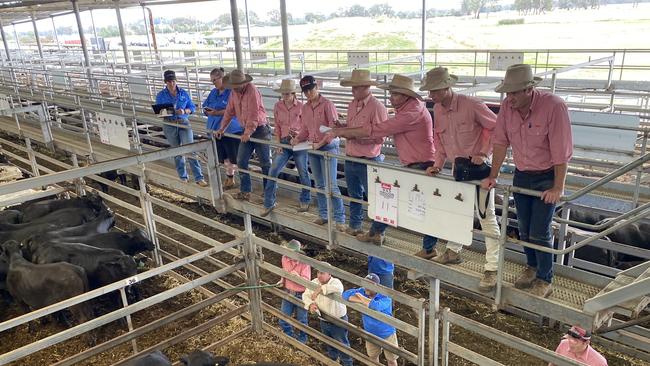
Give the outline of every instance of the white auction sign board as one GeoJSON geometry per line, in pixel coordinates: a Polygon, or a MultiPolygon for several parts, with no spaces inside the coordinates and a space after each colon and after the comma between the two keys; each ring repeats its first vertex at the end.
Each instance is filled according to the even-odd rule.
{"type": "Polygon", "coordinates": [[[103,113],[97,113],[97,123],[101,142],[122,148],[128,150],[130,149],[130,143],[128,131],[129,131],[129,126],[126,122],[124,117],[103,113]]]}
{"type": "Polygon", "coordinates": [[[476,186],[471,184],[446,180],[419,174],[407,173],[386,168],[368,166],[368,215],[371,219],[436,237],[465,245],[471,245],[476,195],[476,186]]]}

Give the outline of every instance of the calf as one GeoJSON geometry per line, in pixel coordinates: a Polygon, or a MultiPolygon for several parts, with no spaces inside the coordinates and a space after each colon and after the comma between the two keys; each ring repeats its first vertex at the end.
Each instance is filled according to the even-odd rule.
{"type": "Polygon", "coordinates": [[[224,366],[229,364],[229,358],[220,356],[215,356],[208,352],[200,350],[196,350],[188,354],[181,356],[181,361],[184,365],[189,366],[224,366]]]}
{"type": "Polygon", "coordinates": [[[137,275],[137,266],[133,258],[116,249],[105,249],[97,248],[83,244],[77,243],[52,242],[40,243],[32,241],[25,246],[31,255],[32,262],[39,264],[43,264],[61,262],[67,262],[81,267],[85,270],[88,277],[91,288],[98,288],[129,277],[137,275]]]}
{"type": "MultiPolygon", "coordinates": [[[[34,264],[25,260],[19,243],[15,241],[7,241],[2,246],[2,255],[9,263],[7,278],[7,289],[13,298],[33,311],[59,302],[78,295],[88,291],[89,287],[84,269],[78,266],[68,263],[34,264]]],[[[80,323],[92,319],[92,310],[85,302],[71,307],[70,310],[80,323]]],[[[94,338],[89,334],[89,343],[94,343],[94,338]]]]}
{"type": "Polygon", "coordinates": [[[115,222],[114,215],[109,211],[103,211],[98,214],[96,218],[88,222],[81,225],[59,229],[47,232],[47,236],[51,238],[82,236],[100,233],[106,233],[114,226],[115,222]]]}
{"type": "Polygon", "coordinates": [[[97,211],[104,210],[108,210],[101,197],[96,194],[89,194],[86,196],[67,199],[51,199],[42,201],[26,203],[16,207],[24,213],[23,222],[29,222],[35,219],[46,215],[55,211],[67,208],[91,208],[97,211]]]}
{"type": "Polygon", "coordinates": [[[45,223],[56,226],[57,228],[61,228],[81,225],[95,218],[97,214],[93,208],[65,208],[53,212],[41,217],[37,218],[30,222],[22,221],[25,223],[17,224],[0,224],[0,230],[7,231],[20,230],[18,229],[28,228],[36,224],[41,224],[45,223]]]}
{"type": "Polygon", "coordinates": [[[18,211],[19,210],[5,209],[7,210],[0,211],[0,224],[17,224],[21,222],[23,216],[22,212],[18,211]]]}
{"type": "Polygon", "coordinates": [[[155,352],[141,356],[128,362],[124,363],[124,366],[171,366],[172,364],[170,360],[160,351],[155,351],[155,352]]]}
{"type": "Polygon", "coordinates": [[[52,241],[61,242],[66,242],[81,243],[98,248],[111,249],[116,249],[132,256],[142,252],[151,251],[154,249],[154,245],[145,232],[141,229],[137,229],[127,233],[118,232],[96,233],[84,236],[66,237],[52,239],[52,241]]]}
{"type": "MultiPolygon", "coordinates": [[[[642,222],[636,222],[627,225],[609,234],[608,237],[614,242],[624,244],[643,249],[650,250],[650,223],[642,222]]],[[[619,253],[617,253],[617,268],[628,268],[646,260],[642,258],[630,255],[619,253]]],[[[605,219],[597,223],[598,226],[612,220],[611,218],[609,219],[605,219]]]]}

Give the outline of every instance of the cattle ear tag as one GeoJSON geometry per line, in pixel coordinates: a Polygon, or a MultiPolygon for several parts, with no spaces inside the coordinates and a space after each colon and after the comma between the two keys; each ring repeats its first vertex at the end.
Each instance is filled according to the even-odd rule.
{"type": "Polygon", "coordinates": [[[138,279],[137,275],[129,278],[128,277],[125,281],[125,285],[128,286],[132,285],[140,281],[138,279]]]}

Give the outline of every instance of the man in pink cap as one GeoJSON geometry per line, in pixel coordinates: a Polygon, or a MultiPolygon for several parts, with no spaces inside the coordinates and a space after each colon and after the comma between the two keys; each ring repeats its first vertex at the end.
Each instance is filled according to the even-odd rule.
{"type": "MultiPolygon", "coordinates": [[[[505,158],[507,148],[511,146],[515,169],[513,186],[541,192],[541,197],[531,196],[519,193],[514,193],[520,239],[552,249],[551,224],[556,204],[563,195],[568,163],[573,153],[572,134],[567,105],[561,98],[549,92],[536,89],[535,87],[542,79],[538,77],[534,77],[530,65],[517,64],[508,67],[504,80],[494,91],[506,94],[497,117],[497,124],[493,138],[493,163],[489,177],[482,181],[483,190],[495,187],[501,166],[505,158]]],[[[536,250],[526,247],[527,267],[516,280],[515,287],[521,289],[529,289],[532,295],[546,297],[552,293],[553,257],[551,253],[536,250]]]]}
{"type": "MultiPolygon", "coordinates": [[[[451,87],[457,82],[457,77],[449,73],[446,67],[437,67],[427,73],[425,82],[419,89],[429,92],[429,96],[434,102],[434,143],[436,147],[435,164],[427,169],[428,175],[434,175],[439,173],[448,159],[454,162],[460,159],[469,160],[472,167],[489,171],[487,164],[492,149],[491,144],[491,136],[496,124],[496,116],[482,101],[477,98],[455,93],[451,87]]],[[[479,190],[475,206],[483,230],[498,237],[500,232],[494,209],[494,191],[479,190]]],[[[484,292],[492,290],[496,285],[496,276],[498,256],[498,244],[497,239],[486,237],[486,263],[484,269],[484,275],[479,284],[479,289],[484,292]]],[[[462,261],[460,254],[463,245],[449,241],[445,252],[435,257],[433,261],[443,264],[458,263],[462,261]]]]}
{"type": "MultiPolygon", "coordinates": [[[[590,366],[607,366],[607,362],[605,358],[590,345],[591,336],[591,332],[577,326],[572,326],[562,340],[555,351],[558,354],[590,366]]],[[[554,366],[551,362],[548,366],[554,366]]]]}

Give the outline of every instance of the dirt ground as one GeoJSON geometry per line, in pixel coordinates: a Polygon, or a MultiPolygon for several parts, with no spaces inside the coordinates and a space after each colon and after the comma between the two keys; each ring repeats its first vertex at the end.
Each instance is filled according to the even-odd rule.
{"type": "MultiPolygon", "coordinates": [[[[554,349],[563,335],[560,331],[507,313],[493,312],[489,306],[448,291],[443,291],[441,297],[442,307],[448,307],[456,313],[550,349],[554,349]]],[[[267,332],[260,336],[251,334],[239,338],[216,350],[216,354],[230,356],[234,364],[256,361],[285,362],[301,365],[316,365],[320,364],[267,332]]],[[[451,341],[508,365],[544,365],[541,361],[461,329],[452,328],[451,341]]],[[[242,304],[237,298],[230,298],[230,306],[220,303],[138,338],[138,348],[143,349],[224,313],[232,306],[242,304]]],[[[250,323],[241,317],[237,317],[200,335],[173,346],[165,348],[164,352],[174,361],[182,354],[215,342],[245,327],[250,323]]],[[[141,326],[207,298],[201,291],[190,291],[133,315],[134,327],[141,326]]],[[[63,326],[53,321],[36,327],[33,333],[29,332],[26,325],[2,333],[0,347],[1,354],[63,330],[63,326]]],[[[79,336],[16,362],[11,365],[47,365],[80,352],[88,347],[79,336]]],[[[203,206],[194,201],[158,188],[152,188],[151,192],[155,196],[239,229],[244,229],[242,220],[239,216],[217,214],[212,207],[203,206]]],[[[365,260],[337,252],[329,252],[317,243],[304,242],[307,252],[317,259],[326,261],[342,269],[358,275],[365,275],[367,271],[365,260]]],[[[233,239],[229,235],[164,209],[156,208],[156,213],[202,234],[223,242],[233,239]]],[[[405,272],[397,270],[395,288],[414,297],[428,298],[428,289],[424,282],[406,279],[405,272]]],[[[145,298],[177,286],[180,281],[169,276],[161,276],[141,282],[141,288],[145,298]]],[[[130,342],[100,354],[82,365],[109,365],[128,356],[131,351],[130,342]]],[[[647,365],[646,362],[617,353],[596,345],[596,349],[603,353],[611,366],[634,365],[647,365]]],[[[116,321],[101,328],[97,333],[98,344],[128,331],[126,326],[116,321]]],[[[207,245],[158,224],[158,231],[198,250],[207,249],[207,245]]],[[[292,237],[274,234],[267,227],[254,225],[256,235],[277,243],[292,237]]],[[[0,322],[19,315],[23,312],[14,304],[9,305],[0,301],[0,322]]],[[[413,325],[415,317],[411,311],[396,304],[395,316],[413,325]]],[[[412,351],[416,349],[417,339],[399,334],[400,345],[412,351]]],[[[163,241],[161,248],[176,255],[187,255],[181,248],[163,241]]],[[[279,266],[281,258],[273,252],[265,251],[265,260],[279,266]]],[[[280,300],[264,291],[263,300],[278,308],[280,300]]],[[[111,305],[110,300],[104,300],[95,307],[98,313],[107,312],[111,305]]],[[[360,338],[351,336],[352,347],[362,352],[365,348],[360,338]]],[[[141,222],[137,216],[121,208],[112,206],[116,212],[141,222]]],[[[207,271],[219,269],[206,261],[198,261],[197,266],[207,271]]],[[[113,191],[114,195],[139,206],[135,198],[113,191]]],[[[277,282],[277,276],[263,272],[262,279],[269,283],[277,282]]],[[[468,362],[451,356],[450,365],[473,365],[468,362]]],[[[350,310],[350,323],[361,324],[359,314],[350,310]]],[[[214,258],[232,264],[232,257],[221,253],[214,258]]],[[[178,271],[188,279],[198,278],[196,274],[186,270],[178,271]]],[[[118,226],[127,230],[133,227],[123,220],[118,220],[118,226]]],[[[242,281],[233,275],[225,279],[234,285],[242,281]]],[[[310,338],[308,345],[319,350],[322,345],[310,338]]],[[[277,319],[267,315],[264,320],[277,327],[277,319]]],[[[206,285],[207,289],[216,292],[221,291],[217,285],[206,285]]],[[[310,326],[318,329],[317,319],[310,319],[310,326]]]]}

